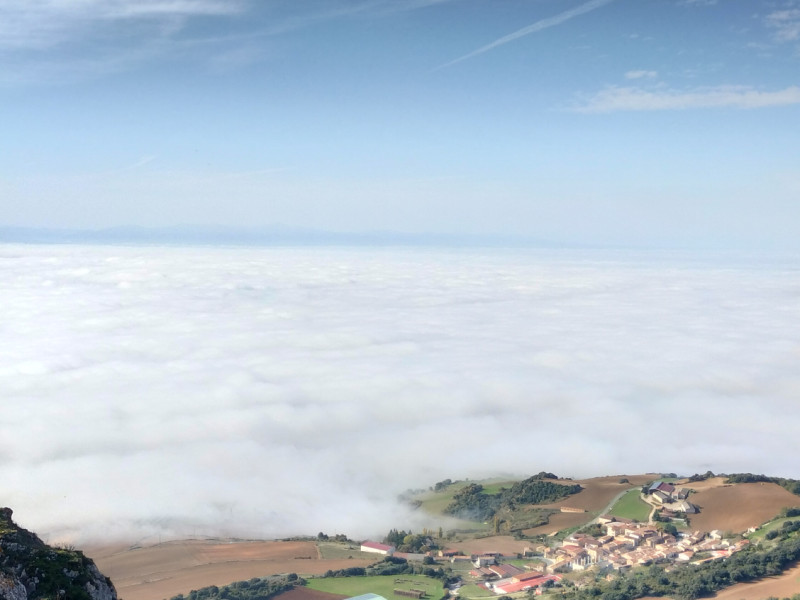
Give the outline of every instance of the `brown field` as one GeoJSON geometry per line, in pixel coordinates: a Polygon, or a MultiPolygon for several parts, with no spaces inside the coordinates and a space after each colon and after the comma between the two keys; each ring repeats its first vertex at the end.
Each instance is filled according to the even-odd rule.
{"type": "Polygon", "coordinates": [[[800,593],[800,564],[779,576],[766,578],[756,582],[739,584],[723,590],[713,597],[719,600],[762,600],[770,597],[785,598],[800,593]]]}
{"type": "Polygon", "coordinates": [[[589,513],[562,513],[558,512],[550,516],[548,524],[542,525],[534,528],[523,530],[523,533],[530,536],[542,534],[550,534],[565,529],[581,525],[588,522],[594,518],[593,514],[589,513]]]}
{"type": "MultiPolygon", "coordinates": [[[[582,491],[559,502],[541,506],[545,508],[553,508],[557,509],[563,506],[582,509],[590,512],[603,510],[615,496],[626,489],[639,486],[658,477],[656,474],[645,474],[641,475],[621,475],[600,477],[573,481],[584,487],[582,491]],[[627,478],[630,482],[626,484],[618,483],[621,478],[627,478]]],[[[587,521],[592,519],[594,515],[587,515],[583,518],[587,521]]]]}
{"type": "Polygon", "coordinates": [[[800,506],[800,498],[774,483],[747,483],[743,484],[710,486],[701,491],[692,484],[692,489],[698,489],[698,493],[690,495],[689,501],[701,508],[700,514],[690,516],[691,529],[705,531],[716,529],[723,531],[741,532],[765,522],[776,516],[783,507],[800,506]]]}
{"type": "Polygon", "coordinates": [[[681,480],[677,483],[675,485],[679,487],[683,487],[694,490],[698,492],[713,488],[725,486],[725,478],[721,477],[715,477],[704,481],[694,482],[689,482],[686,480],[681,480]]]}
{"type": "Polygon", "coordinates": [[[558,509],[562,506],[581,509],[587,513],[558,513],[551,515],[548,524],[525,530],[526,535],[548,534],[587,523],[593,519],[601,511],[622,491],[641,485],[658,477],[656,474],[622,475],[600,477],[574,481],[584,487],[582,491],[559,502],[540,506],[544,508],[558,509]],[[630,483],[624,484],[618,483],[621,478],[628,478],[630,483]]]}
{"type": "Polygon", "coordinates": [[[191,540],[165,543],[141,548],[125,548],[118,546],[85,549],[85,553],[94,559],[101,572],[111,578],[122,600],[160,600],[211,585],[224,585],[237,581],[273,574],[295,572],[299,574],[321,574],[328,570],[367,565],[375,561],[362,559],[320,559],[314,542],[251,541],[243,542],[228,542],[216,540],[191,540]]]}
{"type": "MultiPolygon", "coordinates": [[[[789,597],[800,592],[800,564],[779,576],[765,578],[755,582],[738,584],[725,589],[712,597],[718,600],[765,600],[770,597],[783,598],[789,597]]],[[[640,600],[670,600],[665,598],[646,597],[640,600]]]]}
{"type": "Polygon", "coordinates": [[[448,549],[456,549],[460,550],[465,554],[479,554],[483,552],[499,552],[505,555],[511,555],[522,552],[524,548],[531,545],[531,542],[522,540],[516,540],[511,536],[492,536],[490,537],[466,540],[461,542],[448,542],[446,545],[448,549]]]}

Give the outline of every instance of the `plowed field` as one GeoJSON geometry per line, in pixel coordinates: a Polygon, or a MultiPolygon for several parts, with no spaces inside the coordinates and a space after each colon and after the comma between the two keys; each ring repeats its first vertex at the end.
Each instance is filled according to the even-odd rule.
{"type": "MultiPolygon", "coordinates": [[[[689,496],[689,501],[701,508],[700,514],[690,516],[692,530],[710,531],[716,529],[723,531],[741,532],[765,522],[776,516],[783,507],[800,506],[800,498],[774,483],[748,483],[710,487],[689,496]]],[[[692,488],[697,489],[694,484],[690,484],[692,488]]]]}
{"type": "Polygon", "coordinates": [[[491,537],[467,540],[462,542],[449,542],[446,544],[448,548],[461,550],[465,554],[479,554],[485,552],[499,552],[505,555],[511,555],[521,553],[526,546],[530,546],[532,542],[516,540],[511,536],[493,536],[491,537]]]}
{"type": "Polygon", "coordinates": [[[158,600],[212,585],[219,586],[246,579],[279,573],[320,574],[330,569],[334,570],[354,566],[364,566],[375,561],[362,559],[319,559],[316,545],[312,542],[280,542],[276,541],[230,542],[193,540],[165,543],[147,547],[129,549],[120,547],[88,548],[85,553],[94,559],[102,573],[111,578],[122,600],[158,600]]]}

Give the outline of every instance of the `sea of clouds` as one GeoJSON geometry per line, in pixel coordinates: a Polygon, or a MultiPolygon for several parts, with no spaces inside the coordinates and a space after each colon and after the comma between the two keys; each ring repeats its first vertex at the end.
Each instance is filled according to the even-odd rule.
{"type": "Polygon", "coordinates": [[[396,501],[399,493],[444,479],[551,471],[573,477],[652,471],[748,471],[798,477],[797,436],[800,426],[800,268],[789,262],[709,260],[590,252],[344,248],[215,248],[0,245],[0,482],[0,504],[13,507],[18,522],[55,540],[233,535],[255,537],[344,532],[352,536],[378,535],[393,527],[419,526],[419,517],[396,501]]]}

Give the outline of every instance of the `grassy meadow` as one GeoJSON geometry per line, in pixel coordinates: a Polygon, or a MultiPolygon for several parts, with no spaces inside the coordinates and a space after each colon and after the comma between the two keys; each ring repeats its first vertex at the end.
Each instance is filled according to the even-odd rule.
{"type": "Polygon", "coordinates": [[[609,512],[611,515],[643,522],[647,522],[652,507],[640,499],[640,490],[637,488],[629,491],[616,502],[609,512]]]}
{"type": "Polygon", "coordinates": [[[415,589],[427,591],[425,598],[429,600],[439,600],[444,594],[442,581],[421,575],[403,575],[352,577],[324,578],[309,579],[307,584],[309,588],[330,593],[345,595],[350,597],[368,593],[378,594],[389,600],[393,598],[400,598],[407,600],[403,597],[394,595],[394,589],[410,590],[415,589]]]}

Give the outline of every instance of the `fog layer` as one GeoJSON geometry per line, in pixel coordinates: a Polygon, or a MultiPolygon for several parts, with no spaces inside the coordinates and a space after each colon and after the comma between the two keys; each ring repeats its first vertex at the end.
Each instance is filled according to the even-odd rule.
{"type": "Polygon", "coordinates": [[[45,246],[0,246],[1,319],[0,374],[0,505],[12,506],[21,524],[58,539],[82,540],[100,537],[234,535],[268,537],[321,531],[366,536],[414,523],[414,516],[395,499],[407,487],[427,487],[440,479],[553,471],[571,477],[651,471],[750,471],[798,477],[796,432],[800,429],[800,271],[780,263],[690,262],[675,258],[501,250],[247,249],[45,246]]]}

